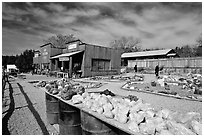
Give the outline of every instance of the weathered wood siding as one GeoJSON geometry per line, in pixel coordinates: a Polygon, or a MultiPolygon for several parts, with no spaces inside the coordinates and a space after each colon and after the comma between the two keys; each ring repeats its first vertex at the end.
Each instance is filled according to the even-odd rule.
{"type": "Polygon", "coordinates": [[[40,55],[41,59],[41,63],[50,63],[50,55],[51,51],[50,48],[51,50],[50,45],[45,46],[41,47],[40,51],[41,53],[41,57],[40,55]]]}
{"type": "Polygon", "coordinates": [[[33,57],[33,64],[40,64],[41,62],[41,57],[39,56],[37,57],[33,57]]]}
{"type": "Polygon", "coordinates": [[[192,71],[201,72],[202,66],[202,57],[192,57],[190,58],[177,58],[159,59],[153,59],[135,60],[128,60],[128,67],[130,68],[134,68],[134,67],[137,63],[137,67],[140,68],[146,68],[151,69],[153,70],[158,63],[160,67],[161,66],[164,66],[164,69],[169,70],[177,70],[183,72],[187,72],[192,71]]]}
{"type": "Polygon", "coordinates": [[[78,43],[80,42],[76,42],[71,44],[77,44],[76,48],[70,49],[68,49],[69,44],[65,46],[67,47],[64,49],[63,48],[63,53],[65,53],[77,51],[81,51],[85,49],[85,45],[81,44],[78,43]]]}
{"type": "Polygon", "coordinates": [[[84,72],[83,76],[88,76],[105,75],[109,75],[118,74],[120,71],[121,56],[121,52],[118,50],[113,49],[105,47],[98,46],[92,45],[86,45],[85,50],[83,62],[84,72]],[[101,59],[110,60],[110,69],[108,70],[92,71],[92,59],[101,59]]]}
{"type": "Polygon", "coordinates": [[[51,48],[50,55],[50,57],[61,54],[63,49],[55,48],[51,48]]]}

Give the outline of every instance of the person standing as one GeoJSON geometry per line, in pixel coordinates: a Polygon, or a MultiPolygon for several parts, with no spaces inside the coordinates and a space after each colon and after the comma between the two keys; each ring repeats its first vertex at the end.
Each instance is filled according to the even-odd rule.
{"type": "Polygon", "coordinates": [[[61,72],[65,71],[64,70],[63,66],[62,68],[61,66],[61,72]]]}
{"type": "Polygon", "coordinates": [[[134,68],[135,72],[137,72],[137,65],[135,65],[134,68]]]}
{"type": "Polygon", "coordinates": [[[155,74],[158,79],[159,73],[159,65],[156,65],[155,70],[155,74]]]}
{"type": "Polygon", "coordinates": [[[47,78],[49,75],[49,67],[48,69],[47,67],[46,72],[47,78]]]}

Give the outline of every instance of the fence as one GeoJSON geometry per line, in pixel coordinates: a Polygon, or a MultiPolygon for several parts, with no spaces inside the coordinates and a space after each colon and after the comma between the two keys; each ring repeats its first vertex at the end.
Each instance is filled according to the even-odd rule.
{"type": "Polygon", "coordinates": [[[158,59],[153,59],[135,60],[128,60],[128,66],[129,68],[133,68],[136,64],[138,68],[142,68],[152,70],[154,70],[155,67],[158,63],[160,67],[162,66],[164,67],[164,71],[174,71],[184,73],[192,72],[193,73],[202,73],[202,57],[193,57],[189,58],[176,58],[158,59]]]}

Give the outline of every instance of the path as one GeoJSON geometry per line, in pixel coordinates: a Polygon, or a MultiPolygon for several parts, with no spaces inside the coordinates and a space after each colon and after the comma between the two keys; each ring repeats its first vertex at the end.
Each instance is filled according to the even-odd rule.
{"type": "MultiPolygon", "coordinates": [[[[26,82],[30,79],[22,80],[18,80],[20,79],[13,81],[9,81],[9,83],[6,83],[4,94],[4,96],[2,106],[2,134],[5,135],[41,135],[58,134],[58,131],[51,125],[47,122],[45,107],[45,97],[44,92],[41,91],[36,88],[32,85],[26,82]]],[[[44,78],[46,79],[46,77],[42,76],[39,77],[44,78]]]]}

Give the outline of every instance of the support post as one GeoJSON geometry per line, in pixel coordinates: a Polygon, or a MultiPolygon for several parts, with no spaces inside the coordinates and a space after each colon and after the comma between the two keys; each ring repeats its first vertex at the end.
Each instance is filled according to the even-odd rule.
{"type": "Polygon", "coordinates": [[[72,57],[70,57],[69,62],[69,77],[72,77],[72,57]]]}
{"type": "Polygon", "coordinates": [[[58,61],[59,60],[55,59],[55,71],[58,70],[58,61]]]}
{"type": "Polygon", "coordinates": [[[64,66],[65,62],[63,60],[62,63],[63,70],[65,70],[65,66],[64,68],[65,64],[64,66]]]}

